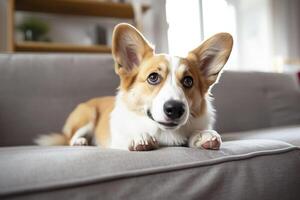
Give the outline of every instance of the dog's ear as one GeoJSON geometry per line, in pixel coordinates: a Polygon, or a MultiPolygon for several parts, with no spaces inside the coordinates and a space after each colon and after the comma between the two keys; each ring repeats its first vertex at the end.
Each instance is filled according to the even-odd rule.
{"type": "Polygon", "coordinates": [[[116,70],[117,74],[121,69],[128,73],[132,71],[134,68],[138,67],[143,59],[147,56],[153,55],[153,49],[150,44],[138,30],[129,24],[121,23],[115,27],[113,32],[112,47],[112,53],[116,63],[116,70]]]}
{"type": "Polygon", "coordinates": [[[190,52],[187,57],[187,59],[196,64],[200,70],[202,74],[206,78],[208,85],[211,85],[217,81],[219,73],[227,61],[230,55],[232,48],[233,44],[233,40],[232,36],[228,33],[218,33],[205,41],[198,47],[190,52]]]}

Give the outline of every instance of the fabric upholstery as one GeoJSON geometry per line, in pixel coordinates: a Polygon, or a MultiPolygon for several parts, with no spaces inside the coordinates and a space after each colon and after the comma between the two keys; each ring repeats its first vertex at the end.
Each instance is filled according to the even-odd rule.
{"type": "Polygon", "coordinates": [[[288,126],[278,127],[274,128],[260,129],[249,131],[238,132],[226,133],[222,134],[222,137],[223,141],[245,140],[252,139],[270,139],[282,141],[292,144],[296,146],[300,146],[300,125],[291,125],[293,126],[288,126]]]}
{"type": "Polygon", "coordinates": [[[272,103],[269,104],[270,110],[271,122],[271,126],[282,126],[289,125],[300,124],[300,90],[297,90],[293,91],[284,91],[270,92],[268,95],[268,101],[272,103]]]}
{"type": "MultiPolygon", "coordinates": [[[[271,126],[271,114],[269,106],[282,100],[270,99],[269,96],[270,92],[293,91],[299,91],[299,84],[295,77],[287,74],[253,72],[224,72],[221,77],[219,83],[215,85],[212,90],[217,116],[216,130],[222,133],[227,132],[231,132],[244,131],[262,128],[267,128],[271,126]]],[[[279,126],[283,124],[273,124],[272,126],[279,126]]],[[[299,102],[297,105],[292,105],[299,108],[299,102]]]]}
{"type": "Polygon", "coordinates": [[[225,142],[220,151],[211,151],[180,147],[165,148],[150,152],[131,152],[93,147],[9,147],[0,149],[0,195],[1,199],[128,199],[188,199],[236,199],[286,199],[295,199],[300,196],[299,186],[300,180],[299,168],[300,164],[300,149],[287,143],[273,140],[245,140],[225,142]]]}

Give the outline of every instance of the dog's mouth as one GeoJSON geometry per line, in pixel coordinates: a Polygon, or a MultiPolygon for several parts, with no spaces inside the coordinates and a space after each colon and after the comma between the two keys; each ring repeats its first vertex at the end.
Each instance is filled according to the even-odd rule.
{"type": "Polygon", "coordinates": [[[178,126],[179,124],[180,123],[170,122],[163,122],[157,121],[154,119],[150,110],[147,110],[147,116],[152,120],[160,124],[161,125],[162,125],[167,128],[173,128],[178,126]]]}

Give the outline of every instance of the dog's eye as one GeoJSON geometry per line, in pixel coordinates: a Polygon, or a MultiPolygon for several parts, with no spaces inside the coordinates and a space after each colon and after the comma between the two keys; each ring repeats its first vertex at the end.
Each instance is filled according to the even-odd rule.
{"type": "Polygon", "coordinates": [[[157,73],[151,73],[148,77],[147,79],[148,83],[152,85],[156,85],[160,83],[161,81],[161,76],[157,73]]]}
{"type": "Polygon", "coordinates": [[[185,76],[182,80],[182,85],[186,88],[191,88],[193,85],[193,78],[190,76],[185,76]]]}

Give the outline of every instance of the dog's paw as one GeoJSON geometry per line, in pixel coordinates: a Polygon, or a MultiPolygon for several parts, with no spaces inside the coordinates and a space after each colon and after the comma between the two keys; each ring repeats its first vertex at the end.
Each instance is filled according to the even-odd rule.
{"type": "Polygon", "coordinates": [[[214,150],[218,150],[220,147],[222,142],[221,137],[216,131],[212,130],[203,130],[205,131],[200,131],[193,134],[189,140],[189,146],[194,148],[198,148],[214,150]]]}
{"type": "Polygon", "coordinates": [[[88,146],[88,142],[86,138],[82,137],[78,138],[75,140],[74,141],[71,145],[72,146],[88,146]]]}
{"type": "Polygon", "coordinates": [[[159,146],[157,139],[155,137],[151,136],[148,134],[143,134],[138,137],[132,140],[129,145],[128,149],[131,151],[148,151],[157,149],[159,146]]]}

